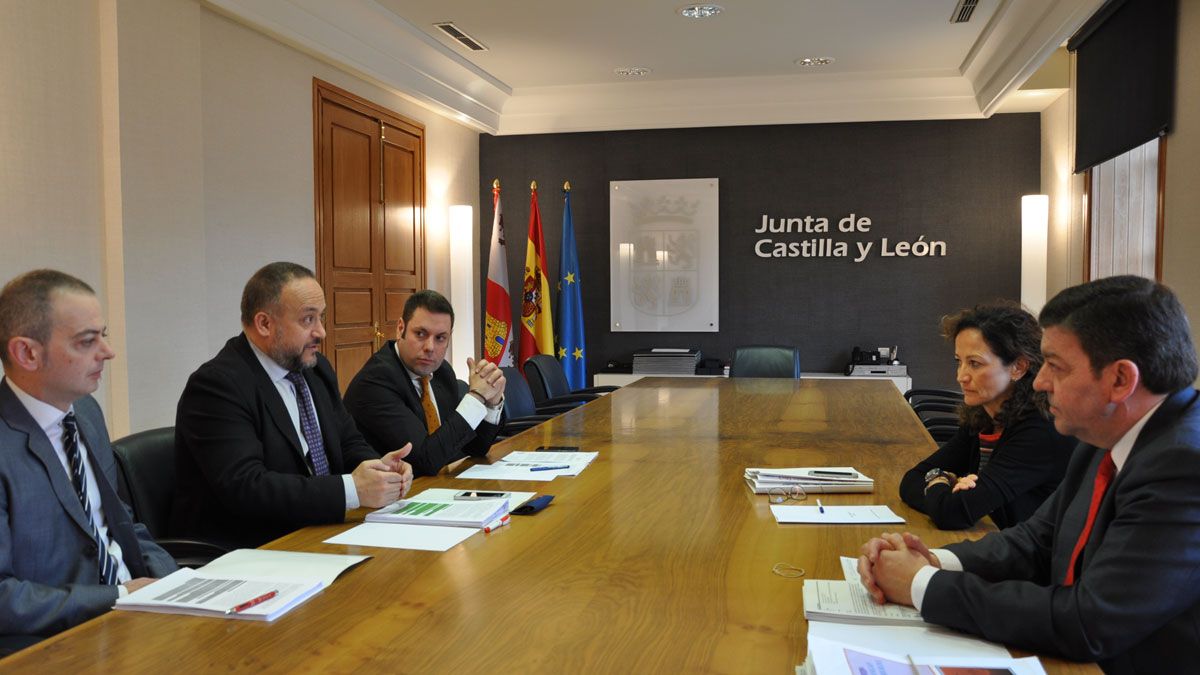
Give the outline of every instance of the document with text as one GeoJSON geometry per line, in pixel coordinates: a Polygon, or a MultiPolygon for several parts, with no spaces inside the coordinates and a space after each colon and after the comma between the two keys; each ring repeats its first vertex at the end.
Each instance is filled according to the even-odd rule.
{"type": "Polygon", "coordinates": [[[876,524],[905,523],[904,519],[896,514],[888,507],[883,505],[842,506],[772,505],[770,508],[778,523],[833,524],[876,524]]]}

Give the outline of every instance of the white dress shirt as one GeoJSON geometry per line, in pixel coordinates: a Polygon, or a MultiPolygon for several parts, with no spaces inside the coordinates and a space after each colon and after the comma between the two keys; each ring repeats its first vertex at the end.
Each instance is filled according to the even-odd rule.
{"type": "MultiPolygon", "coordinates": [[[[914,577],[910,588],[914,607],[920,611],[930,580],[938,571],[961,572],[963,568],[960,558],[947,549],[933,549],[929,551],[938,559],[941,566],[940,570],[932,565],[928,565],[920,569],[914,577]]],[[[1121,471],[1130,454],[1138,436],[1150,418],[1162,404],[1161,400],[1136,422],[1114,445],[1111,451],[1111,457],[1116,469],[1114,477],[1121,471]]]]}
{"type": "MultiPolygon", "coordinates": [[[[255,346],[253,342],[248,340],[250,346],[262,367],[276,388],[289,415],[300,442],[302,457],[307,458],[309,453],[309,448],[301,426],[298,404],[295,388],[291,381],[286,378],[290,371],[281,366],[255,346]]],[[[358,508],[360,503],[356,488],[351,474],[342,474],[347,511],[358,508]]],[[[314,418],[319,432],[320,428],[319,417],[316,413],[314,401],[314,418]]]]}
{"type": "MultiPolygon", "coordinates": [[[[26,393],[12,381],[8,379],[8,385],[22,404],[46,435],[57,457],[62,465],[69,483],[74,486],[69,463],[63,443],[63,422],[68,412],[73,412],[73,406],[65,412],[26,393]]],[[[107,549],[117,564],[117,578],[120,585],[132,579],[131,573],[123,558],[122,550],[118,542],[109,536],[103,505],[89,453],[81,433],[78,439],[78,447],[83,463],[85,487],[90,508],[92,521],[102,540],[108,542],[107,549]]],[[[121,597],[126,594],[125,586],[119,586],[121,597]]]]}
{"type": "MultiPolygon", "coordinates": [[[[467,395],[463,397],[456,409],[472,429],[476,429],[481,422],[485,420],[492,424],[499,424],[503,405],[503,400],[494,408],[486,405],[474,396],[467,395]]],[[[422,377],[404,366],[402,357],[401,362],[417,393],[418,399],[423,398],[423,388],[422,377]]],[[[440,411],[435,402],[434,408],[440,422],[440,411]]],[[[393,345],[398,358],[401,357],[397,345],[393,345]]]]}

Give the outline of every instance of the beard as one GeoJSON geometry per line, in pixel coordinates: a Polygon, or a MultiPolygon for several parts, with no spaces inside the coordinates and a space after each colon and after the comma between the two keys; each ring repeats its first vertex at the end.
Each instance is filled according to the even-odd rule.
{"type": "Polygon", "coordinates": [[[320,341],[318,340],[313,343],[306,344],[297,351],[291,350],[281,346],[277,341],[268,354],[273,360],[288,371],[297,372],[315,367],[317,360],[315,353],[308,362],[303,357],[308,346],[319,346],[320,341]]]}

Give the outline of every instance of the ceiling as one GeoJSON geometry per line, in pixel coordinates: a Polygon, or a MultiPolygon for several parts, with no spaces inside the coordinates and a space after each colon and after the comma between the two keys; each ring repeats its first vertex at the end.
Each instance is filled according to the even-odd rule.
{"type": "Polygon", "coordinates": [[[672,0],[609,0],[600,4],[571,0],[337,0],[206,0],[207,5],[248,25],[482,131],[500,134],[812,122],[986,117],[996,112],[1042,110],[1062,91],[1020,91],[1020,87],[1103,0],[980,0],[969,22],[951,23],[957,0],[716,0],[725,10],[709,19],[687,19],[676,11],[685,3],[672,0]],[[488,49],[471,52],[432,25],[448,20],[488,49]],[[796,60],[807,57],[832,57],[833,64],[817,68],[798,66],[796,60]],[[635,66],[651,69],[648,75],[633,78],[616,75],[614,69],[635,66]]]}

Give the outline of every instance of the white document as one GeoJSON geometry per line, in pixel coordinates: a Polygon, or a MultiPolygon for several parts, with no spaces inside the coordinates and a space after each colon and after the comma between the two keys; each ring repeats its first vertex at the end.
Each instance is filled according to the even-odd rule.
{"type": "Polygon", "coordinates": [[[347,569],[369,558],[367,555],[346,555],[255,549],[237,549],[221,556],[204,566],[201,570],[206,575],[232,578],[247,577],[262,577],[276,579],[303,580],[319,579],[327,586],[332,584],[337,577],[347,569]]]}
{"type": "Polygon", "coordinates": [[[974,646],[963,645],[952,648],[955,653],[945,653],[926,644],[908,644],[895,651],[885,651],[877,647],[873,640],[875,629],[860,629],[860,634],[849,641],[825,638],[810,631],[808,639],[809,657],[806,663],[819,675],[850,675],[869,672],[878,675],[940,675],[945,668],[990,669],[1014,675],[1046,675],[1044,670],[1036,657],[1015,659],[1007,655],[988,656],[983,653],[996,646],[980,640],[967,638],[974,646]],[[863,646],[864,641],[871,646],[863,646]]]}
{"type": "Polygon", "coordinates": [[[887,505],[827,506],[823,507],[802,505],[772,505],[770,508],[778,523],[839,524],[862,524],[905,523],[904,519],[896,514],[887,505]]]}
{"type": "Polygon", "coordinates": [[[865,626],[821,621],[808,621],[808,638],[811,652],[814,638],[841,643],[845,645],[901,654],[913,653],[936,654],[947,656],[975,656],[987,658],[1006,658],[1011,655],[1003,646],[945,628],[928,624],[920,626],[865,626]]]}
{"type": "Polygon", "coordinates": [[[206,574],[201,570],[183,568],[116,601],[114,608],[120,610],[131,610],[248,620],[271,621],[310,598],[325,587],[320,579],[282,581],[274,578],[229,578],[206,574]]]}
{"type": "Polygon", "coordinates": [[[576,452],[532,451],[514,451],[502,458],[502,462],[511,463],[531,464],[545,466],[564,466],[568,468],[550,472],[562,476],[577,476],[598,456],[598,452],[576,452]]]}
{"type": "Polygon", "coordinates": [[[804,614],[806,619],[861,624],[892,625],[926,625],[920,614],[915,608],[891,603],[880,605],[874,603],[867,592],[858,581],[820,580],[805,579],[803,587],[804,614]]]}
{"type": "Polygon", "coordinates": [[[324,541],[324,543],[357,546],[393,548],[442,552],[451,548],[481,530],[473,528],[389,523],[363,523],[324,541]]]}
{"type": "Polygon", "coordinates": [[[840,560],[845,580],[854,583],[861,583],[857,568],[858,559],[841,555],[840,560]]]}
{"type": "Polygon", "coordinates": [[[559,475],[565,475],[569,468],[564,470],[548,470],[532,471],[529,469],[543,464],[537,464],[499,461],[491,464],[477,464],[458,474],[455,478],[470,479],[495,480],[550,481],[559,475]]]}

